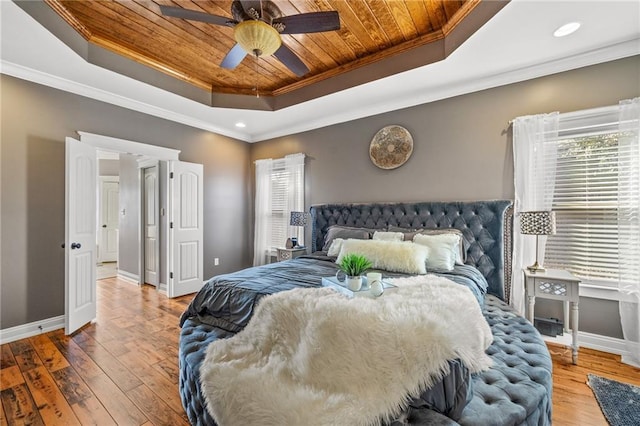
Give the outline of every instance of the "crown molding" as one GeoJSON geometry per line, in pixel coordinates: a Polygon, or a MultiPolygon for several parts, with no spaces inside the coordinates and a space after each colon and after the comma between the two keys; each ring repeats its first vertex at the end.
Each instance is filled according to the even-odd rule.
{"type": "Polygon", "coordinates": [[[3,60],[0,64],[0,73],[71,93],[153,116],[215,133],[248,142],[247,135],[240,132],[233,132],[205,121],[152,105],[127,97],[116,94],[94,87],[73,81],[51,74],[3,60]]]}
{"type": "Polygon", "coordinates": [[[347,109],[336,114],[323,115],[316,120],[297,124],[287,127],[286,131],[277,130],[253,135],[250,142],[256,142],[312,130],[318,128],[350,121],[414,106],[515,83],[584,67],[612,61],[640,54],[640,39],[632,39],[614,45],[543,63],[516,69],[508,70],[504,72],[470,80],[464,80],[445,85],[440,85],[426,89],[413,87],[408,93],[402,93],[394,99],[385,98],[378,103],[364,105],[356,111],[347,109]]]}
{"type": "MultiPolygon", "coordinates": [[[[215,125],[205,120],[198,119],[103,90],[9,62],[3,60],[0,64],[0,73],[5,74],[82,96],[168,120],[247,142],[257,142],[311,130],[431,102],[532,79],[583,67],[611,61],[640,54],[640,39],[636,38],[609,46],[531,66],[507,70],[501,73],[473,79],[459,81],[426,89],[413,87],[409,93],[399,92],[395,99],[386,98],[377,103],[367,103],[355,109],[345,108],[332,114],[322,114],[315,120],[297,121],[277,130],[252,133],[228,130],[215,125]]],[[[404,74],[386,78],[407,78],[404,74]]],[[[384,79],[371,84],[384,84],[384,79]]],[[[419,69],[406,72],[419,72],[419,69]]],[[[274,112],[263,112],[268,115],[274,112]]]]}

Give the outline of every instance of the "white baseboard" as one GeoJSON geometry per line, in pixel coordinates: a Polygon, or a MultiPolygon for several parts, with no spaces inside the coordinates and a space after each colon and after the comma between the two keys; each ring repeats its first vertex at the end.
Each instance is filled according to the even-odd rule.
{"type": "Polygon", "coordinates": [[[55,317],[46,319],[13,327],[0,330],[0,344],[3,344],[30,337],[65,327],[65,315],[55,317]]]}
{"type": "Polygon", "coordinates": [[[163,283],[160,283],[158,287],[158,291],[163,292],[161,293],[167,294],[167,284],[163,283]]]}
{"type": "MultiPolygon", "coordinates": [[[[578,346],[596,350],[625,356],[630,354],[623,339],[606,336],[585,332],[578,332],[578,346]]],[[[572,338],[571,331],[565,331],[562,336],[553,337],[544,335],[542,335],[543,339],[547,342],[555,343],[569,346],[572,342],[572,338]]]]}
{"type": "Polygon", "coordinates": [[[118,270],[118,278],[131,283],[138,285],[140,284],[139,275],[130,273],[126,271],[120,270],[118,270]]]}

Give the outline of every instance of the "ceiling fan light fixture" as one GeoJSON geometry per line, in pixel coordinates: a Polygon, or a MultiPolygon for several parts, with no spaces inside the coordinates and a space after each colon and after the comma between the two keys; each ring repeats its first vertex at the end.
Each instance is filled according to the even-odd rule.
{"type": "Polygon", "coordinates": [[[247,52],[255,56],[268,56],[273,54],[281,47],[281,37],[277,30],[263,21],[255,20],[249,20],[240,23],[234,27],[234,37],[237,43],[247,52]]]}

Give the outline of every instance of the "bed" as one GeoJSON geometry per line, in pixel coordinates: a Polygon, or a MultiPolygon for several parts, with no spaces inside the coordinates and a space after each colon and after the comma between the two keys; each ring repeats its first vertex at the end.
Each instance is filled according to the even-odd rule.
{"type": "Polygon", "coordinates": [[[476,202],[444,202],[349,204],[325,204],[311,207],[312,241],[310,255],[283,262],[266,265],[212,278],[195,297],[181,318],[181,327],[179,359],[180,369],[179,387],[183,405],[191,423],[195,425],[216,425],[206,409],[200,383],[200,368],[208,345],[216,340],[232,337],[247,325],[258,301],[267,295],[299,287],[317,288],[321,286],[321,277],[334,275],[336,271],[335,259],[323,251],[328,230],[337,225],[380,230],[409,231],[415,229],[458,229],[464,237],[464,264],[448,274],[455,282],[462,283],[475,273],[485,282],[485,290],[481,292],[482,313],[490,326],[494,341],[486,352],[493,361],[493,367],[473,376],[459,360],[450,360],[449,374],[409,405],[403,415],[387,424],[498,425],[545,425],[551,423],[551,360],[543,340],[533,326],[509,307],[510,277],[512,206],[510,201],[480,201],[476,202]]]}

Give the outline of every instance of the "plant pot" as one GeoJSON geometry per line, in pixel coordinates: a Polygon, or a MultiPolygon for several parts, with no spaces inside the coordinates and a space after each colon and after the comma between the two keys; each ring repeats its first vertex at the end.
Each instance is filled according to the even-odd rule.
{"type": "Polygon", "coordinates": [[[362,276],[347,276],[346,279],[347,288],[352,291],[358,291],[361,289],[362,285],[362,276]]]}

